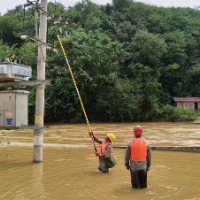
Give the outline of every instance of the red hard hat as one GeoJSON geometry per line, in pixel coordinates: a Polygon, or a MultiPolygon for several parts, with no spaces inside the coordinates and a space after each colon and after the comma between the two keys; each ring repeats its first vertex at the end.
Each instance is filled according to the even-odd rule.
{"type": "Polygon", "coordinates": [[[138,125],[136,126],[135,126],[133,130],[134,134],[138,136],[142,135],[142,127],[138,125]]]}

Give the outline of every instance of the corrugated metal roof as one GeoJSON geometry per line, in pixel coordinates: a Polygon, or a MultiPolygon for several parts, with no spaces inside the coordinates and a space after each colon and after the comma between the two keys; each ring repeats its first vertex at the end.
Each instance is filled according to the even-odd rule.
{"type": "Polygon", "coordinates": [[[200,97],[173,97],[174,101],[177,102],[200,102],[200,97]]]}

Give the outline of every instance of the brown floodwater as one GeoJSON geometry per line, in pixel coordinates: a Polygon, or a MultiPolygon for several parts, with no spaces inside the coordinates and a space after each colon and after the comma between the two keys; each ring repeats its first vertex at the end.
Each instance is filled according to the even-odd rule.
{"type": "MultiPolygon", "coordinates": [[[[141,190],[135,190],[131,188],[129,171],[124,168],[124,159],[125,149],[114,149],[113,154],[118,164],[107,174],[103,174],[96,171],[98,164],[98,159],[94,156],[94,152],[93,148],[87,146],[92,144],[91,140],[88,136],[86,124],[66,125],[61,124],[59,125],[52,125],[49,129],[45,129],[44,138],[44,161],[41,163],[32,163],[33,145],[33,131],[5,131],[10,141],[10,145],[0,145],[0,200],[41,200],[45,199],[52,200],[63,200],[67,199],[72,200],[88,200],[92,199],[109,200],[113,200],[117,199],[124,200],[154,200],[158,199],[187,200],[200,200],[200,174],[199,170],[200,162],[200,153],[194,153],[172,152],[152,151],[152,165],[148,174],[148,188],[141,190]]],[[[199,129],[200,124],[184,123],[143,123],[144,132],[144,136],[152,146],[164,146],[168,145],[173,146],[196,146],[200,144],[199,129]]],[[[103,139],[108,131],[115,133],[117,138],[113,145],[126,145],[132,136],[132,127],[137,124],[128,123],[116,124],[91,124],[92,129],[97,136],[103,139]]],[[[6,138],[0,138],[6,141],[6,138]]]]}

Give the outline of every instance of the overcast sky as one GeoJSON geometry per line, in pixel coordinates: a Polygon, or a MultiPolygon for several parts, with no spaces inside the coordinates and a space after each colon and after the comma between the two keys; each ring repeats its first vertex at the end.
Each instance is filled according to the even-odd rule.
{"type": "MultiPolygon", "coordinates": [[[[166,6],[185,7],[189,7],[193,8],[195,6],[200,6],[200,0],[136,0],[144,3],[168,7],[166,6]]],[[[26,3],[26,0],[0,0],[0,10],[1,14],[5,14],[5,13],[8,9],[12,9],[17,5],[26,3]]],[[[66,7],[71,6],[72,6],[77,2],[82,0],[56,0],[57,3],[58,2],[63,3],[66,7]]],[[[105,4],[108,2],[112,2],[112,0],[91,0],[94,2],[98,4],[105,4]]],[[[50,0],[54,2],[55,2],[55,0],[50,0]]]]}

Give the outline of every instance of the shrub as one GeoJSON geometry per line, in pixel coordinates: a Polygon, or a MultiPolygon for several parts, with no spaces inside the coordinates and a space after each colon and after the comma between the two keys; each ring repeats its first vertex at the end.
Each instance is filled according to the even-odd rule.
{"type": "Polygon", "coordinates": [[[167,121],[192,121],[198,118],[199,115],[200,117],[200,113],[199,111],[187,110],[181,108],[175,107],[168,105],[167,105],[162,108],[160,113],[161,117],[162,118],[163,118],[167,121]]]}

